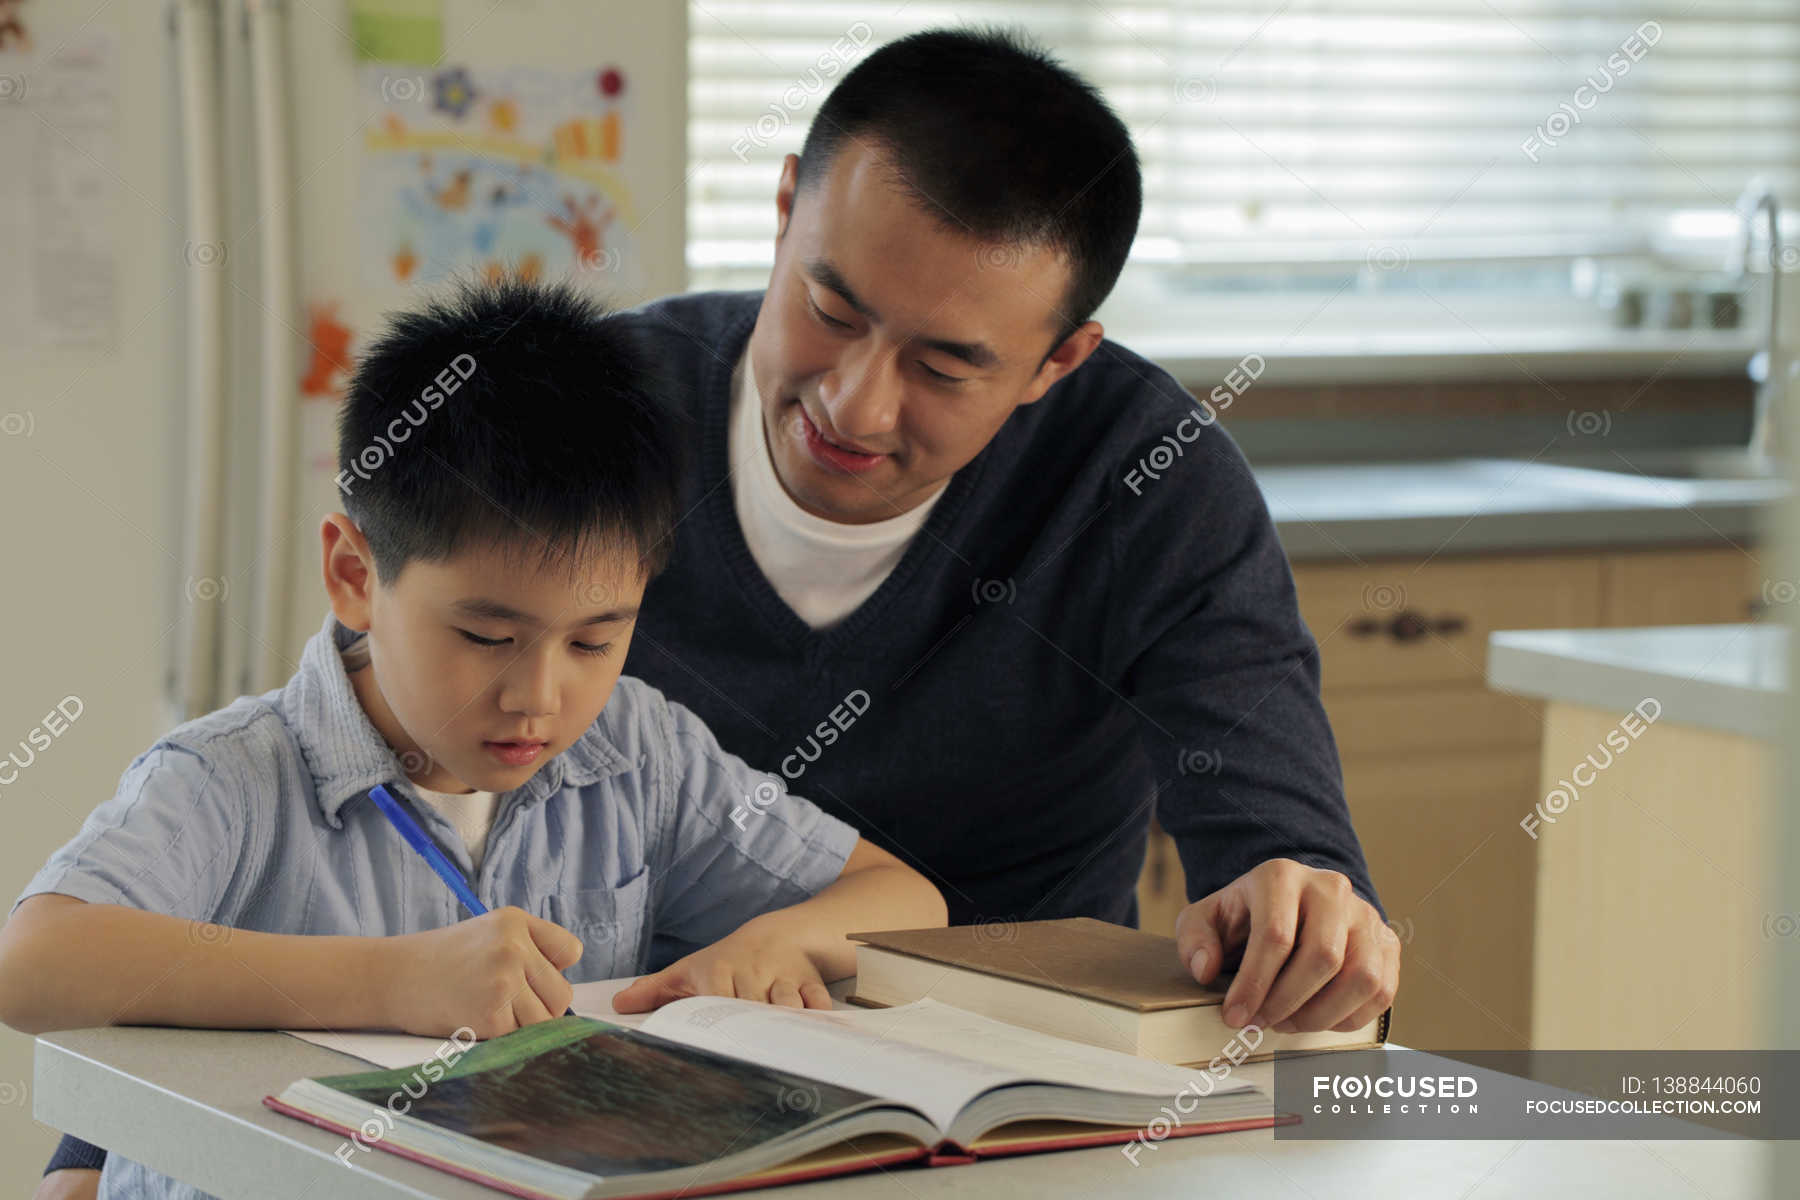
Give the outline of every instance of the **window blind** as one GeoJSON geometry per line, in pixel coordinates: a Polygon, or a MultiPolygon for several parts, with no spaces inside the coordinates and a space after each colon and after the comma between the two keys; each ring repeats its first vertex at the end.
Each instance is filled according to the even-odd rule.
{"type": "Polygon", "coordinates": [[[1793,0],[1718,0],[1662,7],[1611,0],[1308,0],[1259,5],[1190,0],[910,3],[900,6],[752,0],[703,0],[690,13],[689,269],[691,287],[759,286],[766,278],[774,226],[773,196],[781,155],[799,150],[811,114],[849,65],[883,42],[924,27],[999,24],[1021,28],[1099,86],[1132,130],[1144,165],[1146,199],[1133,269],[1240,261],[1317,261],[1458,247],[1458,254],[1581,254],[1664,229],[1675,216],[1716,216],[1711,232],[1728,231],[1730,210],[1751,176],[1760,176],[1790,204],[1800,203],[1800,4],[1793,0]]]}

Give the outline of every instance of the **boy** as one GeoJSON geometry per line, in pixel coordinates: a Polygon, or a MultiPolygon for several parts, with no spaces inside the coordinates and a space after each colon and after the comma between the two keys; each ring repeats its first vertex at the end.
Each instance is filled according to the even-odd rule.
{"type": "MultiPolygon", "coordinates": [[[[926,879],[726,752],[688,711],[621,671],[645,585],[666,560],[676,517],[680,432],[634,326],[569,289],[512,283],[476,288],[398,318],[360,363],[339,418],[339,486],[344,508],[321,524],[322,571],[332,610],[287,686],[182,725],[129,765],[116,792],[30,882],[0,934],[0,1021],[27,1032],[113,1023],[228,1027],[389,1028],[440,1036],[464,1026],[487,1038],[563,1013],[574,982],[638,974],[652,961],[682,956],[619,994],[619,1011],[643,1011],[685,994],[724,994],[794,1006],[829,1007],[823,983],[855,969],[846,931],[943,924],[945,903],[926,879]],[[472,919],[368,797],[384,783],[447,853],[491,912],[472,919]]],[[[101,1179],[101,1196],[199,1194],[113,1154],[101,1179]]]]}

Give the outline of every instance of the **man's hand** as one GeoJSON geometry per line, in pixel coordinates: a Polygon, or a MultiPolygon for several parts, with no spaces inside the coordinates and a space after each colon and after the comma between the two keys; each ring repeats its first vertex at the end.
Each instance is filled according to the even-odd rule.
{"type": "Polygon", "coordinates": [[[810,957],[790,939],[766,934],[754,919],[716,943],[672,963],[659,972],[641,977],[614,996],[614,1008],[621,1013],[646,1012],[683,997],[713,995],[760,1001],[788,1007],[830,1009],[833,1005],[820,971],[810,957]]]}
{"type": "Polygon", "coordinates": [[[1199,983],[1210,983],[1230,959],[1238,960],[1237,973],[1224,1001],[1224,1021],[1235,1029],[1251,1023],[1281,1032],[1359,1029],[1391,1005],[1399,977],[1400,941],[1375,908],[1355,894],[1343,873],[1312,868],[1286,858],[1264,862],[1219,890],[1186,907],[1176,920],[1177,953],[1199,983]]]}
{"type": "Polygon", "coordinates": [[[486,1039],[565,1014],[572,997],[572,987],[560,972],[581,958],[582,942],[563,927],[514,907],[506,907],[445,927],[394,938],[392,993],[396,1007],[393,1022],[407,1033],[440,1036],[468,1026],[477,1038],[486,1039]]]}

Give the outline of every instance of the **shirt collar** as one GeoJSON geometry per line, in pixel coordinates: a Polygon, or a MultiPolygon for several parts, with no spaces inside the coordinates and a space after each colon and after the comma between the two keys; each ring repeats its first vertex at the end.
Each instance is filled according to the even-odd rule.
{"type": "MultiPolygon", "coordinates": [[[[339,655],[358,635],[328,611],[320,631],[306,642],[299,669],[282,690],[280,703],[313,777],[315,800],[330,827],[341,828],[340,809],[378,784],[411,786],[396,755],[362,709],[339,655]]],[[[524,785],[499,797],[499,803],[517,795],[530,804],[566,786],[579,787],[627,770],[631,765],[597,722],[572,745],[543,765],[524,785]]]]}

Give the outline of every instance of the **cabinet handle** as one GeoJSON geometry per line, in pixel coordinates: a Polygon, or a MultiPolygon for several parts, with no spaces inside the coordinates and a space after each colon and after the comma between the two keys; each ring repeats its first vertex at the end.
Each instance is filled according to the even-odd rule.
{"type": "Polygon", "coordinates": [[[1348,627],[1352,636],[1367,638],[1384,634],[1394,642],[1415,642],[1429,634],[1446,635],[1460,633],[1467,629],[1467,619],[1460,615],[1449,615],[1433,618],[1409,609],[1401,611],[1386,621],[1373,617],[1364,617],[1352,622],[1348,627]]]}

